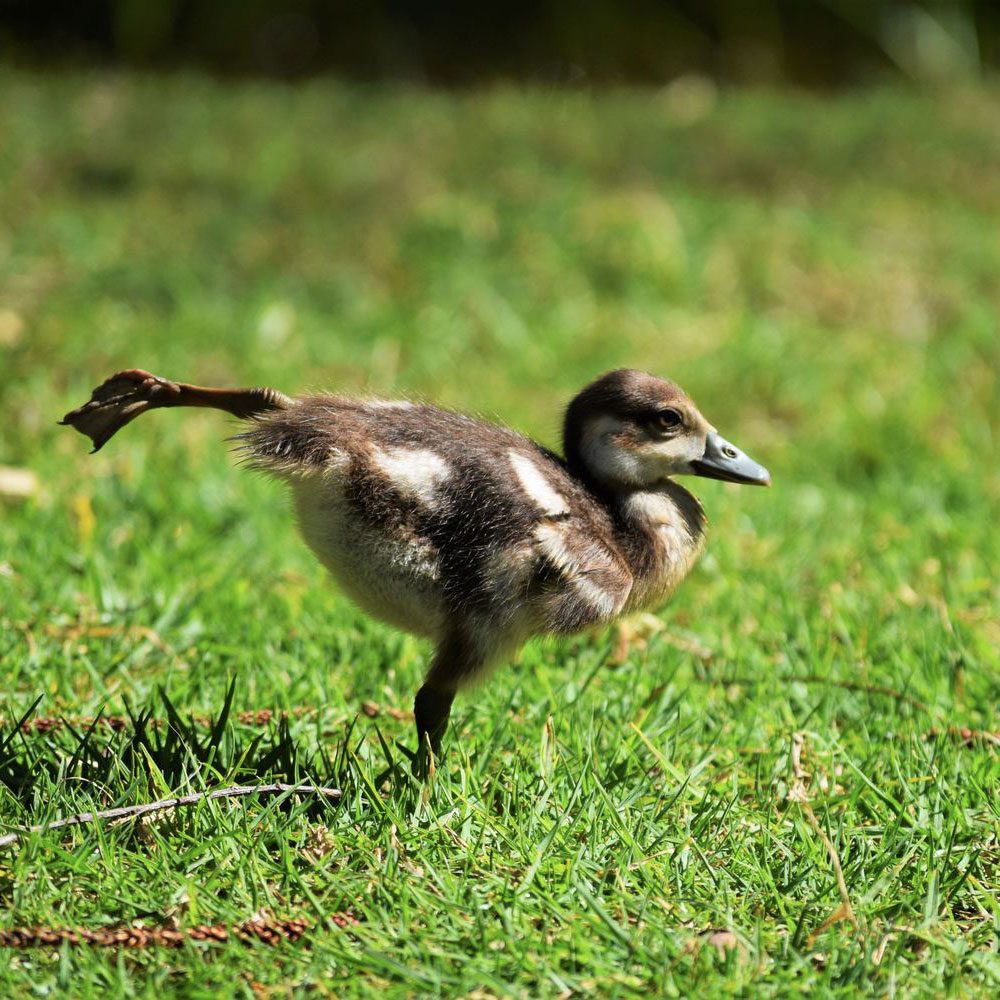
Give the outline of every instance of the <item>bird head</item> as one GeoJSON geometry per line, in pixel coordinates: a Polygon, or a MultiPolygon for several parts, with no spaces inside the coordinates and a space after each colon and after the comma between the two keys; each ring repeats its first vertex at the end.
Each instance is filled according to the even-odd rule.
{"type": "Polygon", "coordinates": [[[743,484],[771,485],[769,472],[717,433],[688,396],[676,384],[641,371],[623,369],[607,373],[584,388],[567,407],[564,424],[564,450],[568,464],[574,473],[613,492],[655,489],[658,484],[677,475],[695,475],[743,484]]]}

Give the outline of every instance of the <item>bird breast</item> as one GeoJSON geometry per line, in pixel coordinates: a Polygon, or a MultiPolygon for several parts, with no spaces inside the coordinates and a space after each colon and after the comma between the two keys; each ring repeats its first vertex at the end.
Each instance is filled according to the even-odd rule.
{"type": "Polygon", "coordinates": [[[397,523],[389,528],[373,524],[363,517],[348,497],[344,482],[333,476],[303,478],[293,482],[293,494],[301,532],[306,543],[348,596],[372,616],[415,634],[437,638],[442,631],[444,612],[440,589],[440,564],[438,552],[428,540],[407,529],[405,523],[397,523]]]}
{"type": "Polygon", "coordinates": [[[677,484],[669,481],[657,491],[631,493],[622,503],[618,513],[618,520],[623,526],[623,544],[633,569],[634,582],[626,610],[633,611],[653,608],[665,601],[692,569],[704,548],[706,520],[703,510],[694,496],[677,484]]]}

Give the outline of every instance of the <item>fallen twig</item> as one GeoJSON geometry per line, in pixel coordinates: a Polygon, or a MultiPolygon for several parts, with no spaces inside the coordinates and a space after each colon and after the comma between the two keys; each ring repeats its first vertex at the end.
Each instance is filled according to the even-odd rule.
{"type": "MultiPolygon", "coordinates": [[[[123,732],[133,724],[127,716],[111,715],[83,716],[40,716],[25,720],[20,729],[26,734],[43,734],[59,731],[69,726],[86,729],[94,728],[108,729],[114,732],[123,732]]],[[[235,713],[234,718],[238,724],[251,726],[264,726],[276,719],[299,718],[317,714],[318,709],[310,706],[298,706],[287,710],[253,709],[235,713]]],[[[217,721],[208,715],[191,716],[192,724],[211,729],[217,721]]],[[[167,724],[165,720],[149,718],[145,723],[150,729],[160,729],[167,724]]],[[[4,729],[4,723],[0,720],[0,730],[4,729]]]]}
{"type": "Polygon", "coordinates": [[[342,794],[339,789],[303,784],[276,783],[267,785],[234,786],[146,803],[115,808],[97,812],[85,812],[60,819],[51,823],[34,825],[0,836],[0,848],[15,843],[29,833],[40,832],[104,820],[114,820],[138,817],[210,800],[241,797],[251,795],[290,793],[318,795],[339,800],[342,794]]]}
{"type": "Polygon", "coordinates": [[[945,729],[931,729],[925,734],[925,738],[935,738],[941,735],[946,735],[961,742],[964,746],[968,747],[980,742],[1000,746],[1000,732],[976,730],[965,727],[953,727],[945,729]]]}
{"type": "MultiPolygon", "coordinates": [[[[21,731],[27,735],[42,735],[63,730],[68,727],[87,729],[106,729],[115,732],[125,732],[133,723],[128,717],[121,715],[109,715],[93,716],[88,715],[66,716],[52,715],[26,719],[21,725],[21,731]]],[[[317,715],[319,710],[313,706],[297,706],[287,709],[251,709],[234,713],[233,719],[240,725],[263,727],[276,720],[285,719],[298,719],[317,715]]],[[[371,701],[363,701],[360,711],[369,718],[379,717],[383,713],[398,721],[413,721],[413,712],[390,706],[383,706],[371,701]]],[[[192,724],[206,728],[213,728],[217,720],[207,715],[190,716],[192,724]]],[[[145,725],[156,731],[168,724],[166,720],[151,718],[145,720],[145,725]]],[[[5,727],[4,720],[0,720],[0,731],[5,727]]]]}
{"type": "MultiPolygon", "coordinates": [[[[179,947],[186,940],[222,943],[232,939],[245,943],[259,942],[272,946],[285,942],[295,942],[310,928],[309,922],[302,918],[277,919],[263,914],[234,925],[200,925],[183,929],[171,927],[109,927],[94,929],[33,926],[0,929],[0,947],[21,948],[67,945],[76,946],[141,948],[156,946],[179,947]]],[[[342,929],[359,925],[360,921],[351,912],[332,913],[325,919],[342,929]]]]}
{"type": "Polygon", "coordinates": [[[182,930],[168,927],[111,927],[94,929],[77,928],[17,927],[0,930],[0,947],[23,948],[60,945],[105,947],[142,948],[154,946],[179,947],[187,940],[223,943],[231,939],[246,943],[259,942],[272,946],[285,942],[296,942],[309,927],[308,922],[301,918],[285,919],[255,918],[229,927],[222,925],[200,925],[182,930]]]}

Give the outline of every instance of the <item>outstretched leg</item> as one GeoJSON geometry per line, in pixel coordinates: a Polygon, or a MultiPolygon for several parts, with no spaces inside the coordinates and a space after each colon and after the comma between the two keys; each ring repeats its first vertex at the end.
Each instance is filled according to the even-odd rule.
{"type": "Polygon", "coordinates": [[[268,388],[226,389],[203,387],[166,380],[139,369],[120,371],[94,389],[89,402],[67,414],[60,423],[72,427],[91,438],[95,453],[120,429],[149,409],[167,407],[203,407],[219,409],[244,419],[269,410],[286,409],[294,405],[295,401],[276,390],[268,388]]]}

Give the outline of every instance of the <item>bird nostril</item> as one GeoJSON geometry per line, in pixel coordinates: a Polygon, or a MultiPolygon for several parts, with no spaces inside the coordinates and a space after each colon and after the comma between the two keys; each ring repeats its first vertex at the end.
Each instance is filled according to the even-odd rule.
{"type": "Polygon", "coordinates": [[[737,453],[736,449],[729,445],[725,445],[722,450],[726,458],[733,459],[737,458],[737,453]]]}

